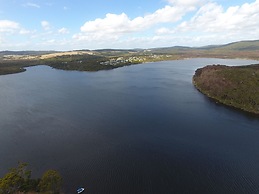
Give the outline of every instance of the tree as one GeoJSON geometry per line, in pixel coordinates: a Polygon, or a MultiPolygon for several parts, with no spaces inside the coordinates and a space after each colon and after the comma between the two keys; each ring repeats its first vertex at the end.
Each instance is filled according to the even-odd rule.
{"type": "Polygon", "coordinates": [[[16,168],[11,168],[9,172],[2,178],[0,180],[0,194],[11,194],[20,191],[26,191],[26,186],[30,180],[31,175],[31,171],[27,170],[28,163],[18,163],[18,167],[16,168]]]}
{"type": "Polygon", "coordinates": [[[43,175],[39,184],[39,188],[42,193],[47,194],[59,194],[60,192],[61,187],[62,179],[60,175],[57,171],[53,170],[47,170],[43,175]]]}
{"type": "Polygon", "coordinates": [[[61,188],[61,185],[62,179],[60,175],[57,171],[53,170],[49,170],[44,173],[42,177],[42,179],[31,179],[31,171],[27,169],[28,164],[26,163],[18,163],[18,167],[14,168],[11,168],[7,174],[2,178],[0,178],[0,194],[9,194],[26,193],[31,191],[33,192],[37,192],[42,191],[39,193],[44,194],[58,194],[61,188]]]}

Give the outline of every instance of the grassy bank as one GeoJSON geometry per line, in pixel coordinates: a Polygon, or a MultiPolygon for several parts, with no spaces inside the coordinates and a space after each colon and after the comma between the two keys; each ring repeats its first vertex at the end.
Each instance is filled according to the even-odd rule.
{"type": "Polygon", "coordinates": [[[252,113],[259,114],[259,65],[240,66],[236,67],[230,67],[222,65],[211,65],[196,70],[195,74],[193,77],[193,83],[198,90],[209,97],[223,104],[252,113]]]}

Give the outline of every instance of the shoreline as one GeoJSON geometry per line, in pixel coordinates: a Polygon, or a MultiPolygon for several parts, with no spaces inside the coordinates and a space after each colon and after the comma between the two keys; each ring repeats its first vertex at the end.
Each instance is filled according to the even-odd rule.
{"type": "MultiPolygon", "coordinates": [[[[99,60],[94,59],[89,62],[87,57],[87,62],[75,61],[77,60],[66,62],[67,58],[62,59],[58,58],[49,58],[46,60],[0,60],[0,76],[25,72],[27,67],[29,67],[41,65],[46,65],[52,68],[60,70],[77,71],[94,72],[102,70],[110,70],[126,66],[137,65],[148,63],[152,63],[157,62],[166,61],[187,60],[197,58],[202,58],[229,59],[252,60],[254,60],[259,61],[255,59],[251,58],[229,57],[221,57],[199,56],[196,57],[192,56],[188,57],[178,56],[180,57],[164,59],[166,58],[164,58],[160,60],[159,59],[153,60],[138,61],[129,63],[119,63],[116,65],[101,65],[99,60]]],[[[77,55],[73,57],[78,57],[77,55]]]]}
{"type": "Polygon", "coordinates": [[[239,71],[243,74],[242,70],[251,72],[255,71],[254,75],[257,77],[255,79],[259,78],[259,65],[252,65],[246,66],[234,66],[212,65],[206,66],[202,68],[197,69],[193,75],[192,82],[195,88],[201,93],[216,103],[223,105],[236,110],[250,114],[254,116],[259,117],[259,103],[258,99],[259,97],[259,93],[253,92],[257,90],[255,90],[253,85],[257,85],[257,83],[251,83],[246,79],[242,77],[239,79],[234,79],[231,77],[237,76],[235,77],[241,76],[235,72],[239,71]],[[232,73],[228,76],[222,76],[226,72],[224,71],[232,73]],[[245,87],[248,90],[244,90],[245,87]]]}
{"type": "Polygon", "coordinates": [[[218,104],[216,105],[225,106],[223,107],[228,108],[235,111],[239,112],[243,114],[247,114],[246,115],[254,117],[259,119],[259,113],[251,112],[244,109],[239,108],[229,104],[227,104],[223,102],[216,98],[215,98],[204,92],[194,84],[196,83],[192,82],[194,87],[197,89],[199,93],[200,93],[207,98],[208,98],[208,100],[212,102],[218,104]]]}

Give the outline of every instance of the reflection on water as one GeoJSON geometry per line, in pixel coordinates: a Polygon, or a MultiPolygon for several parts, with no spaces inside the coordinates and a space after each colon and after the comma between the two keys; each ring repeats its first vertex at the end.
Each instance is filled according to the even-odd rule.
{"type": "Polygon", "coordinates": [[[45,66],[28,68],[25,73],[4,76],[0,76],[0,162],[1,166],[0,175],[4,174],[8,168],[15,166],[18,161],[29,162],[35,176],[39,176],[47,169],[53,168],[60,171],[64,179],[64,193],[73,193],[78,186],[83,186],[87,188],[87,193],[136,193],[155,193],[259,193],[259,119],[244,114],[225,107],[216,105],[201,94],[194,88],[191,82],[195,69],[210,64],[238,65],[256,63],[255,61],[239,60],[207,59],[190,59],[186,60],[152,63],[121,68],[109,71],[91,72],[80,72],[55,70],[45,66]]]}

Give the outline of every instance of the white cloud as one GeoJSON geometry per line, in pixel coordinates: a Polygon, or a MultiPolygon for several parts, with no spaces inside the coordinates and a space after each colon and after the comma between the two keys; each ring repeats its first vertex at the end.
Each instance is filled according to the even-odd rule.
{"type": "Polygon", "coordinates": [[[47,21],[42,21],[41,24],[42,27],[45,31],[50,30],[50,23],[47,21]]]}
{"type": "Polygon", "coordinates": [[[128,17],[125,13],[123,13],[119,15],[113,14],[107,14],[105,18],[103,19],[95,19],[97,20],[87,22],[81,27],[81,31],[84,32],[88,33],[102,31],[107,31],[104,33],[112,33],[116,32],[119,33],[123,33],[131,31],[131,28],[127,25],[129,25],[130,21],[128,17]]]}
{"type": "Polygon", "coordinates": [[[58,33],[63,34],[69,34],[69,30],[65,28],[62,28],[58,30],[58,33]]]}
{"type": "Polygon", "coordinates": [[[160,35],[167,34],[169,34],[173,32],[168,28],[163,27],[161,28],[160,28],[156,30],[156,34],[160,35]]]}
{"type": "MultiPolygon", "coordinates": [[[[42,49],[55,48],[59,50],[65,49],[100,48],[142,48],[179,45],[188,46],[201,46],[211,44],[218,44],[247,39],[259,39],[259,0],[255,0],[251,3],[246,3],[242,5],[233,6],[226,8],[212,0],[164,0],[169,4],[157,10],[152,13],[132,18],[126,13],[117,14],[111,13],[107,13],[104,17],[85,22],[81,27],[78,27],[78,33],[74,34],[72,38],[68,38],[69,30],[66,28],[56,28],[47,21],[41,21],[42,30],[36,29],[26,30],[19,23],[8,20],[0,20],[0,40],[2,44],[0,48],[6,48],[2,45],[12,44],[35,47],[37,46],[42,49]],[[16,43],[20,37],[21,43],[16,43]],[[29,43],[32,39],[34,43],[29,43]],[[26,44],[21,41],[27,41],[26,44]]],[[[66,10],[67,6],[59,8],[66,10]]]]}
{"type": "Polygon", "coordinates": [[[39,5],[34,3],[29,2],[24,5],[26,7],[41,8],[40,7],[39,5]]]}
{"type": "MultiPolygon", "coordinates": [[[[116,14],[109,13],[103,18],[98,18],[94,20],[86,22],[81,28],[81,32],[72,36],[75,40],[88,43],[97,42],[103,45],[116,41],[117,43],[122,45],[123,47],[128,44],[134,47],[138,47],[144,39],[147,40],[155,45],[161,44],[162,45],[170,44],[195,46],[196,45],[200,46],[210,44],[219,43],[225,43],[245,39],[259,39],[259,0],[257,0],[252,3],[248,3],[238,6],[233,6],[226,9],[222,6],[212,1],[208,0],[166,0],[170,4],[163,8],[159,9],[153,13],[131,19],[126,13],[116,14]],[[192,17],[188,16],[189,19],[183,20],[185,15],[190,12],[194,13],[192,17]],[[181,22],[180,25],[176,23],[181,22]]],[[[148,41],[143,41],[143,44],[148,41]]]]}
{"type": "Polygon", "coordinates": [[[209,3],[200,8],[194,17],[189,21],[182,22],[179,26],[177,30],[183,32],[189,33],[190,31],[194,31],[202,33],[220,34],[231,35],[242,36],[252,34],[259,31],[259,0],[258,0],[250,4],[246,3],[241,6],[232,6],[225,10],[222,6],[215,3],[209,3]]]}
{"type": "Polygon", "coordinates": [[[30,34],[33,33],[29,30],[24,29],[20,29],[19,34],[24,35],[30,34]]]}
{"type": "Polygon", "coordinates": [[[19,23],[13,21],[7,20],[0,20],[0,32],[5,32],[12,33],[20,29],[20,27],[19,23]]]}
{"type": "Polygon", "coordinates": [[[149,14],[143,17],[137,17],[131,20],[125,13],[120,14],[120,15],[108,13],[105,18],[101,19],[102,18],[99,18],[93,21],[89,21],[84,24],[81,28],[82,33],[83,32],[93,32],[104,31],[104,30],[109,33],[119,33],[117,34],[126,33],[140,31],[147,29],[156,24],[161,23],[175,22],[180,20],[184,15],[185,14],[190,11],[179,7],[167,6],[163,7],[165,8],[159,9],[155,12],[151,14],[149,14]]]}
{"type": "Polygon", "coordinates": [[[0,43],[2,44],[4,41],[3,37],[0,36],[0,43]]]}
{"type": "Polygon", "coordinates": [[[18,23],[14,21],[6,20],[0,20],[0,49],[5,49],[12,48],[16,49],[20,47],[18,46],[24,46],[24,42],[23,41],[19,42],[18,40],[24,40],[25,37],[31,37],[29,36],[35,32],[33,31],[31,31],[24,28],[18,23]]]}
{"type": "Polygon", "coordinates": [[[211,44],[221,44],[228,43],[233,41],[246,40],[250,40],[259,39],[259,0],[257,0],[252,3],[246,3],[242,5],[237,6],[233,6],[226,8],[214,2],[209,2],[201,6],[189,20],[182,21],[178,26],[172,27],[162,27],[156,30],[157,36],[163,37],[174,45],[175,41],[172,41],[174,37],[178,38],[177,45],[200,46],[211,44]]]}
{"type": "Polygon", "coordinates": [[[171,4],[177,6],[181,6],[188,7],[193,6],[197,7],[195,6],[200,6],[206,2],[207,1],[209,0],[166,0],[171,4]]]}
{"type": "Polygon", "coordinates": [[[184,15],[188,12],[193,11],[193,8],[187,8],[175,6],[170,6],[168,5],[163,8],[159,9],[153,13],[146,15],[142,17],[138,17],[131,19],[124,13],[118,14],[114,14],[108,13],[105,18],[98,18],[92,21],[87,21],[81,28],[81,32],[73,36],[76,40],[116,40],[120,37],[127,34],[141,32],[150,28],[158,24],[169,23],[173,23],[181,20],[184,15]]]}

